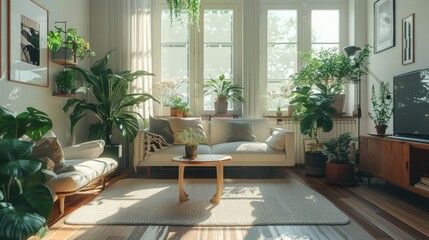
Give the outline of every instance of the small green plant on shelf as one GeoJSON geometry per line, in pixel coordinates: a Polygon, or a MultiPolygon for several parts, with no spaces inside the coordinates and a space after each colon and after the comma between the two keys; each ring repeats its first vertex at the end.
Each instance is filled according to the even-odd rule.
{"type": "Polygon", "coordinates": [[[77,29],[71,28],[65,30],[60,27],[55,26],[56,31],[48,31],[48,48],[54,52],[58,52],[63,46],[67,49],[71,50],[71,54],[78,59],[83,60],[91,56],[96,56],[95,52],[91,48],[89,42],[82,37],[77,35],[77,29]]]}
{"type": "Polygon", "coordinates": [[[59,73],[58,74],[56,79],[57,89],[59,94],[74,94],[75,90],[75,73],[73,69],[65,68],[64,70],[59,73]]]}

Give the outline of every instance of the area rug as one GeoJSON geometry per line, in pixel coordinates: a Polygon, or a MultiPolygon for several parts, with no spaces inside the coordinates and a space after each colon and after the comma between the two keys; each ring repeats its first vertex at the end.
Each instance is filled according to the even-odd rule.
{"type": "Polygon", "coordinates": [[[116,225],[167,225],[190,226],[232,226],[309,224],[316,225],[348,224],[350,220],[329,201],[317,192],[295,179],[275,179],[269,180],[253,179],[245,180],[241,179],[225,180],[223,193],[220,203],[214,205],[209,201],[216,191],[216,179],[185,179],[185,190],[189,196],[189,200],[185,202],[179,202],[177,180],[122,179],[101,193],[90,203],[81,207],[72,213],[66,220],[65,224],[116,225]]]}

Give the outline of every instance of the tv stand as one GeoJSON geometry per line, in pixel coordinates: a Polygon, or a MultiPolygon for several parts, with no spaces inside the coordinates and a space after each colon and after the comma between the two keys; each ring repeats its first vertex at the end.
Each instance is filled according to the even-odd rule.
{"type": "Polygon", "coordinates": [[[417,138],[408,137],[402,136],[387,136],[387,138],[395,139],[400,140],[416,142],[426,143],[429,144],[429,139],[417,138]]]}
{"type": "Polygon", "coordinates": [[[420,180],[420,178],[425,173],[429,173],[429,144],[409,141],[405,141],[397,139],[373,136],[361,136],[360,165],[360,170],[370,176],[376,177],[394,185],[423,196],[429,199],[429,190],[424,190],[413,186],[420,180]]]}

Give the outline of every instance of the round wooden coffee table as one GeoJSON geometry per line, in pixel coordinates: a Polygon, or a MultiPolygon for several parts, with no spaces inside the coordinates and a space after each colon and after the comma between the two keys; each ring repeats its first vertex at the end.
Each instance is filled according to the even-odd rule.
{"type": "Polygon", "coordinates": [[[217,190],[210,202],[215,203],[219,203],[222,194],[224,181],[223,170],[223,162],[231,160],[231,156],[226,155],[210,154],[199,154],[196,159],[191,160],[187,159],[182,156],[177,156],[172,158],[172,162],[177,162],[179,165],[178,182],[179,194],[179,198],[181,202],[188,201],[188,196],[184,190],[183,185],[184,175],[184,171],[186,166],[216,166],[217,182],[217,190]]]}

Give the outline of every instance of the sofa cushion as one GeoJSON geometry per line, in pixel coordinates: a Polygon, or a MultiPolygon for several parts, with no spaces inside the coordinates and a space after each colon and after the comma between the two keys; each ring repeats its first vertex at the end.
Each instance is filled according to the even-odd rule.
{"type": "Polygon", "coordinates": [[[254,130],[253,123],[249,122],[248,123],[244,122],[229,122],[229,133],[228,137],[227,142],[235,142],[244,141],[255,142],[256,138],[254,134],[254,130]]]}
{"type": "Polygon", "coordinates": [[[159,135],[163,137],[167,143],[173,143],[174,139],[173,138],[173,134],[172,130],[170,126],[169,120],[160,118],[153,118],[151,115],[149,118],[149,132],[151,132],[159,135]]]}
{"type": "Polygon", "coordinates": [[[210,144],[216,144],[223,143],[227,142],[229,134],[229,122],[235,122],[254,123],[254,134],[257,142],[263,142],[270,136],[269,127],[269,123],[267,119],[263,118],[249,119],[245,118],[241,119],[241,118],[237,119],[221,118],[212,118],[210,128],[211,128],[210,133],[210,144]]]}
{"type": "Polygon", "coordinates": [[[266,143],[272,148],[276,150],[285,150],[285,146],[286,136],[287,131],[283,129],[274,129],[274,130],[271,135],[265,142],[266,143]]]}
{"type": "Polygon", "coordinates": [[[170,126],[173,132],[174,144],[183,144],[183,142],[179,137],[179,136],[185,129],[189,128],[193,128],[197,130],[205,137],[206,137],[206,135],[200,118],[171,118],[173,119],[169,119],[170,126]]]}
{"type": "Polygon", "coordinates": [[[104,140],[92,140],[94,141],[89,141],[74,145],[66,147],[63,148],[64,156],[65,159],[91,159],[98,158],[103,152],[105,143],[104,140]]]}
{"type": "Polygon", "coordinates": [[[35,143],[35,146],[34,146],[32,151],[29,156],[33,157],[38,158],[38,159],[47,157],[48,158],[53,161],[55,165],[54,168],[54,172],[64,167],[65,167],[64,158],[64,154],[63,152],[60,144],[56,137],[46,137],[48,138],[43,138],[35,143]]]}
{"type": "Polygon", "coordinates": [[[212,154],[221,154],[230,155],[232,158],[231,162],[226,163],[225,165],[234,165],[239,166],[243,165],[237,162],[253,162],[248,166],[265,166],[269,162],[273,163],[273,161],[281,163],[285,161],[286,156],[284,151],[279,151],[275,150],[270,147],[265,143],[257,142],[231,142],[229,143],[225,143],[217,144],[212,146],[212,154]]]}
{"type": "Polygon", "coordinates": [[[118,162],[110,158],[96,158],[98,159],[86,160],[81,159],[79,160],[65,160],[66,164],[75,168],[75,171],[67,172],[58,174],[58,178],[52,179],[45,184],[54,192],[61,193],[72,192],[77,190],[85,186],[90,182],[103,175],[109,172],[114,170],[117,166],[118,162]]]}

